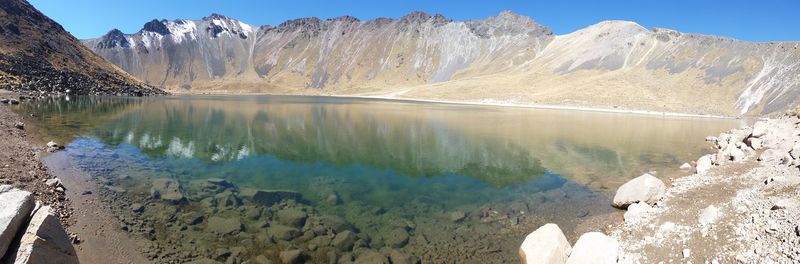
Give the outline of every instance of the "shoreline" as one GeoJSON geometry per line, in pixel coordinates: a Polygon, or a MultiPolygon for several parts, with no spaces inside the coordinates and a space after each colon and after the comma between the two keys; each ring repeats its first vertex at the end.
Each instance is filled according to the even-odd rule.
{"type": "Polygon", "coordinates": [[[693,173],[672,179],[667,184],[662,197],[652,204],[641,202],[628,207],[622,222],[614,225],[608,235],[619,241],[619,261],[633,263],[651,260],[670,262],[719,263],[757,263],[768,260],[777,263],[796,262],[800,257],[800,252],[796,248],[800,241],[800,203],[796,199],[800,191],[800,115],[788,114],[781,117],[766,119],[750,126],[721,133],[718,137],[708,137],[708,141],[717,149],[716,153],[703,156],[691,165],[693,173]]]}
{"type": "Polygon", "coordinates": [[[598,107],[593,107],[562,105],[539,104],[492,102],[492,99],[484,99],[485,102],[477,101],[442,100],[415,98],[407,98],[391,96],[349,95],[319,94],[320,95],[308,94],[284,94],[262,93],[232,93],[222,92],[218,93],[212,92],[201,93],[189,92],[180,92],[170,91],[170,96],[276,96],[317,97],[322,97],[352,99],[368,99],[401,102],[410,102],[474,106],[503,107],[553,110],[576,111],[602,113],[629,114],[636,115],[671,117],[696,118],[725,119],[761,119],[764,117],[727,116],[723,115],[699,114],[647,110],[625,109],[617,109],[598,107]]]}

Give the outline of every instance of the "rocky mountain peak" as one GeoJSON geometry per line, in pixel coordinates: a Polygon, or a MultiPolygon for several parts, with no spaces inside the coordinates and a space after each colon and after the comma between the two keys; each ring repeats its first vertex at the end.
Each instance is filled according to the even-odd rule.
{"type": "Polygon", "coordinates": [[[411,24],[419,24],[424,23],[429,21],[433,24],[438,26],[453,21],[440,14],[436,14],[432,16],[422,11],[414,11],[400,18],[400,22],[411,24]]]}
{"type": "Polygon", "coordinates": [[[164,23],[164,21],[160,21],[156,19],[154,19],[144,24],[142,31],[145,31],[157,33],[161,35],[166,35],[170,34],[170,32],[168,28],[164,23]]]}
{"type": "Polygon", "coordinates": [[[117,47],[130,47],[130,44],[125,35],[125,34],[116,28],[111,30],[101,38],[101,41],[97,43],[96,48],[101,49],[105,49],[117,47]]]}
{"type": "Polygon", "coordinates": [[[551,29],[536,22],[529,17],[520,15],[509,11],[502,11],[499,15],[480,20],[466,22],[474,34],[486,38],[496,35],[516,35],[527,34],[531,36],[549,36],[553,34],[551,29]]]}
{"type": "Polygon", "coordinates": [[[359,22],[361,21],[357,18],[352,16],[338,16],[340,17],[330,18],[332,19],[327,19],[328,21],[339,22],[352,23],[359,22]]]}
{"type": "Polygon", "coordinates": [[[288,20],[278,25],[277,29],[281,32],[288,31],[292,31],[300,29],[315,31],[319,31],[322,27],[322,20],[316,17],[309,17],[307,18],[303,18],[288,20]]]}
{"type": "Polygon", "coordinates": [[[210,21],[208,20],[221,19],[225,20],[229,19],[227,16],[216,13],[213,13],[208,16],[204,17],[203,20],[210,21]]]}

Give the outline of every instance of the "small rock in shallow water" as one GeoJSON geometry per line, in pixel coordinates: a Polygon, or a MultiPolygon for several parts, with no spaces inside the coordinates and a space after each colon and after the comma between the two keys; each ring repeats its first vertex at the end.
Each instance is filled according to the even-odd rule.
{"type": "Polygon", "coordinates": [[[276,240],[285,241],[289,241],[297,237],[301,234],[299,230],[295,228],[276,224],[277,225],[271,225],[268,230],[268,234],[272,236],[276,240]]]}
{"type": "Polygon", "coordinates": [[[302,227],[305,223],[308,216],[306,212],[296,208],[287,208],[277,212],[278,222],[285,225],[289,226],[298,227],[302,227]]]}
{"type": "Polygon", "coordinates": [[[152,185],[150,192],[152,199],[159,199],[171,202],[176,203],[180,202],[184,200],[184,196],[180,185],[177,181],[173,179],[168,179],[162,178],[153,180],[152,185]]]}
{"type": "Polygon", "coordinates": [[[452,212],[450,215],[450,220],[453,222],[459,222],[466,218],[466,214],[465,213],[460,211],[455,211],[457,212],[452,212]]]}
{"type": "Polygon", "coordinates": [[[16,122],[15,125],[16,128],[19,129],[23,129],[25,128],[25,124],[21,122],[16,122]]]}
{"type": "Polygon", "coordinates": [[[301,261],[302,250],[289,250],[287,251],[283,251],[279,253],[279,256],[282,262],[288,264],[300,263],[301,261]]]}
{"type": "Polygon", "coordinates": [[[243,226],[238,218],[224,218],[215,216],[209,218],[206,229],[208,231],[219,234],[232,234],[237,233],[242,230],[243,226]]]}
{"type": "Polygon", "coordinates": [[[254,202],[268,207],[278,203],[279,202],[286,199],[298,200],[301,198],[301,194],[297,192],[285,190],[258,190],[253,194],[252,199],[254,202]]]}
{"type": "Polygon", "coordinates": [[[384,241],[386,245],[392,248],[401,248],[405,246],[408,242],[410,237],[407,231],[403,229],[394,229],[383,235],[384,241]]]}
{"type": "Polygon", "coordinates": [[[352,249],[354,244],[355,244],[356,238],[354,234],[351,231],[347,230],[337,234],[334,238],[331,243],[331,245],[338,249],[342,251],[348,251],[352,249]]]}
{"type": "Polygon", "coordinates": [[[682,170],[688,170],[692,168],[692,167],[689,163],[685,163],[681,165],[680,168],[682,170]]]}
{"type": "Polygon", "coordinates": [[[131,206],[132,211],[136,213],[142,213],[144,210],[144,206],[142,204],[138,203],[133,203],[131,206]]]}

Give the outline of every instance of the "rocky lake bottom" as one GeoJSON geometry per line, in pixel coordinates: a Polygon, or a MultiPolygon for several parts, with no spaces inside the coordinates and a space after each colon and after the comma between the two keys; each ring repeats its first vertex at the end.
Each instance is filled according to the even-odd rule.
{"type": "Polygon", "coordinates": [[[347,99],[276,97],[257,98],[171,97],[148,99],[72,98],[38,102],[21,111],[40,117],[39,123],[51,136],[64,138],[66,149],[48,157],[49,162],[68,164],[88,173],[113,211],[120,229],[148,242],[141,252],[156,262],[242,263],[299,262],[328,263],[488,263],[517,261],[516,251],[525,235],[546,222],[556,222],[572,240],[585,225],[600,225],[596,220],[619,215],[609,204],[614,189],[631,176],[654,170],[664,178],[684,162],[709,150],[700,148],[703,137],[740,125],[736,120],[677,118],[506,108],[460,106],[347,99]]]}

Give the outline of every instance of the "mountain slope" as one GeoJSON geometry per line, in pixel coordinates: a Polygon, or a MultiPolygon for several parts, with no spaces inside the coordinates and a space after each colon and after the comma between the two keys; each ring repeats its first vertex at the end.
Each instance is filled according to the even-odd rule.
{"type": "Polygon", "coordinates": [[[105,94],[145,95],[164,92],[145,85],[85,47],[58,24],[41,13],[24,0],[2,0],[0,4],[0,88],[19,91],[38,91],[42,93],[105,94]]]}
{"type": "Polygon", "coordinates": [[[287,21],[277,26],[252,26],[234,19],[214,14],[201,20],[150,21],[136,34],[125,34],[115,29],[103,37],[84,41],[85,45],[130,73],[153,85],[170,89],[187,91],[256,92],[300,94],[372,95],[422,99],[550,104],[615,108],[621,106],[634,109],[728,115],[762,115],[781,111],[797,103],[800,92],[800,52],[798,43],[753,43],[718,37],[683,33],[665,29],[648,30],[633,22],[605,21],[569,34],[556,36],[547,28],[526,17],[507,12],[481,20],[467,21],[452,21],[442,16],[415,12],[398,19],[381,18],[362,22],[350,16],[331,19],[305,18],[287,21]]]}

